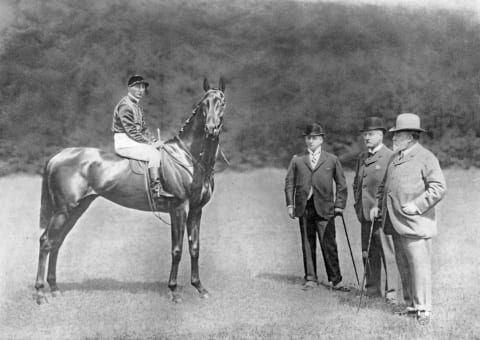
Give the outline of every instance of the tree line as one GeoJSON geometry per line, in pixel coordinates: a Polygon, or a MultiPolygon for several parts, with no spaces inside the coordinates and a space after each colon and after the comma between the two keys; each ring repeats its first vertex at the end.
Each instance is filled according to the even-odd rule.
{"type": "Polygon", "coordinates": [[[153,128],[160,127],[165,138],[174,136],[201,96],[203,76],[207,76],[213,84],[222,76],[227,80],[227,106],[222,145],[234,168],[243,169],[255,166],[285,166],[293,154],[303,150],[301,131],[306,122],[317,121],[326,129],[326,148],[339,155],[345,166],[351,167],[362,146],[358,131],[365,116],[381,115],[390,127],[394,125],[396,114],[413,111],[421,116],[424,127],[430,131],[422,139],[438,156],[443,166],[480,167],[479,74],[480,26],[474,14],[469,12],[323,3],[284,1],[151,1],[134,2],[123,0],[110,3],[94,1],[54,0],[36,1],[20,0],[11,4],[15,19],[4,32],[0,52],[0,169],[2,175],[19,171],[36,172],[41,170],[45,160],[63,147],[90,146],[112,150],[111,118],[114,106],[125,92],[128,75],[143,74],[150,82],[150,95],[143,103],[149,125],[153,128]]]}

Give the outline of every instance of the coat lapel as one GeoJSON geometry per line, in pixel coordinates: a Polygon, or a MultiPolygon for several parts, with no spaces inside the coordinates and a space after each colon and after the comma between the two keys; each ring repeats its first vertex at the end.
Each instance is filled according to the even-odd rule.
{"type": "Polygon", "coordinates": [[[322,152],[321,152],[319,160],[318,160],[316,165],[314,169],[312,170],[314,171],[318,169],[321,165],[322,164],[326,161],[327,157],[325,152],[322,149],[322,152]]]}
{"type": "Polygon", "coordinates": [[[416,156],[420,149],[420,145],[416,145],[411,151],[406,154],[408,155],[404,155],[402,159],[399,160],[398,157],[398,153],[395,154],[393,163],[394,163],[395,166],[402,164],[411,160],[416,156]]]}
{"type": "Polygon", "coordinates": [[[311,164],[308,152],[302,157],[304,162],[310,170],[313,170],[311,166],[311,164]]]}
{"type": "Polygon", "coordinates": [[[364,162],[367,166],[371,164],[372,163],[376,162],[380,156],[379,157],[380,150],[370,157],[368,157],[368,153],[366,154],[364,162]]]}

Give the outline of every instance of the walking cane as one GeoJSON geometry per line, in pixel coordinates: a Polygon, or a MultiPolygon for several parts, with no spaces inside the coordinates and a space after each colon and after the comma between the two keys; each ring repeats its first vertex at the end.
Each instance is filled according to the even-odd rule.
{"type": "Polygon", "coordinates": [[[359,286],[360,284],[357,271],[356,266],[353,255],[352,251],[348,234],[344,218],[343,214],[341,214],[341,217],[342,219],[345,232],[348,245],[350,253],[352,260],[353,265],[356,277],[357,283],[359,286]]]}
{"type": "Polygon", "coordinates": [[[369,269],[369,254],[373,232],[374,222],[375,224],[375,219],[373,219],[373,220],[370,227],[368,243],[367,250],[367,255],[366,260],[364,273],[362,281],[362,285],[360,287],[361,293],[360,297],[360,301],[357,309],[357,313],[359,312],[364,294],[364,286],[366,278],[367,273],[369,269]]]}

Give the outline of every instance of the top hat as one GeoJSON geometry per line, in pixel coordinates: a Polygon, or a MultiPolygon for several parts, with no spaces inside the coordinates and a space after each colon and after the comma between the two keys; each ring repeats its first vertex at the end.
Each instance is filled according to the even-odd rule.
{"type": "Polygon", "coordinates": [[[137,84],[144,84],[146,88],[147,86],[148,88],[149,84],[147,81],[145,81],[143,77],[139,75],[134,75],[129,78],[127,85],[129,87],[133,86],[137,84]]]}
{"type": "Polygon", "coordinates": [[[321,125],[317,123],[313,123],[306,126],[304,132],[301,134],[304,136],[322,136],[325,134],[321,125]]]}
{"type": "Polygon", "coordinates": [[[396,121],[396,126],[388,130],[391,132],[404,131],[406,130],[413,131],[425,132],[425,130],[420,127],[420,119],[418,115],[411,113],[403,113],[399,115],[398,114],[396,121]]]}
{"type": "Polygon", "coordinates": [[[386,133],[386,129],[382,118],[374,116],[366,117],[363,123],[363,129],[359,130],[362,132],[374,130],[381,130],[386,133]]]}

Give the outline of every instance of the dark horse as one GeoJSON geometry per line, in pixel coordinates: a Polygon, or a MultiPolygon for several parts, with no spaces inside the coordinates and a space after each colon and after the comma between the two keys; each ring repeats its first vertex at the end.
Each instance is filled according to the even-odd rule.
{"type": "MultiPolygon", "coordinates": [[[[53,296],[59,295],[59,290],[56,283],[56,267],[59,250],[65,238],[80,217],[97,197],[101,196],[122,206],[145,211],[151,210],[144,176],[133,172],[129,160],[94,148],[68,148],[62,150],[48,161],[44,170],[42,186],[40,228],[45,230],[40,238],[39,264],[35,286],[37,303],[47,302],[43,291],[47,257],[48,261],[47,281],[53,296]]],[[[211,87],[205,78],[204,85],[205,94],[183,126],[176,137],[166,142],[162,152],[162,172],[164,188],[175,196],[170,198],[161,198],[156,201],[156,211],[169,213],[171,221],[172,263],[168,285],[174,302],[181,302],[181,297],[177,289],[177,278],[178,268],[181,257],[185,226],[187,230],[191,260],[191,283],[198,291],[201,297],[208,297],[208,292],[201,284],[198,265],[199,255],[199,237],[202,208],[210,199],[213,192],[213,177],[215,161],[219,152],[219,135],[222,129],[225,104],[224,91],[226,87],[222,78],[217,89],[211,87]],[[187,167],[168,151],[168,147],[177,149],[187,160],[187,167]]]]}

